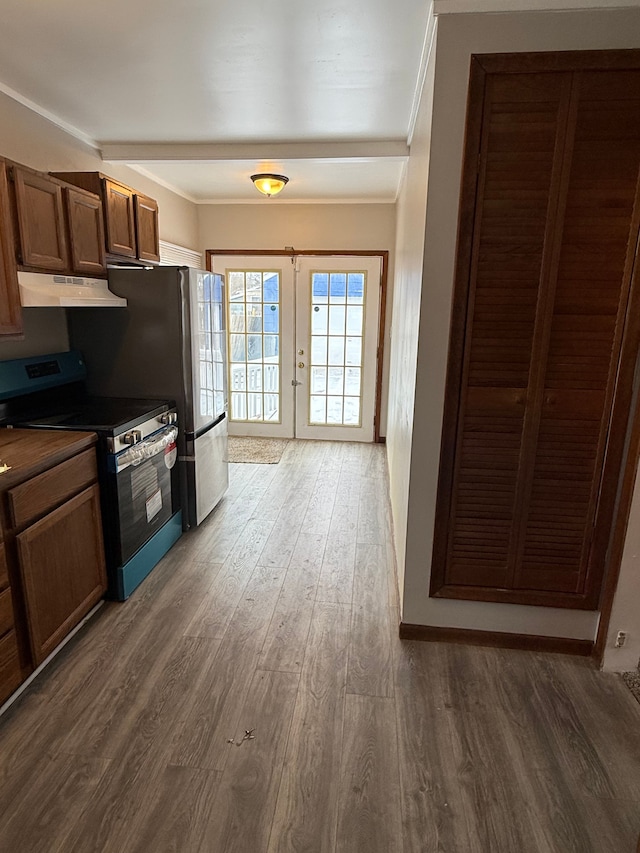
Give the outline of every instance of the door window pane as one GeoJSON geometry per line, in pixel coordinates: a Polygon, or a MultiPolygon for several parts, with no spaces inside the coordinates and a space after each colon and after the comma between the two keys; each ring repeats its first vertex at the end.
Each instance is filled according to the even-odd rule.
{"type": "Polygon", "coordinates": [[[263,329],[265,333],[279,333],[279,306],[276,304],[266,304],[264,307],[264,325],[263,329]]]}
{"type": "Polygon", "coordinates": [[[346,356],[345,360],[347,365],[360,366],[362,361],[362,338],[358,337],[347,337],[346,342],[346,356]]]}
{"type": "Polygon", "coordinates": [[[310,400],[310,422],[314,424],[326,424],[326,396],[311,395],[310,400]]]}
{"type": "Polygon", "coordinates": [[[232,421],[280,421],[280,270],[227,270],[228,292],[228,319],[230,348],[229,383],[231,391],[229,416],[232,421]]]}
{"type": "Polygon", "coordinates": [[[229,331],[233,333],[241,333],[245,331],[245,312],[243,304],[230,304],[229,309],[229,331]]]}
{"type": "Polygon", "coordinates": [[[227,271],[228,291],[228,297],[230,302],[244,302],[245,293],[244,286],[244,276],[243,272],[227,271]]]}
{"type": "Polygon", "coordinates": [[[330,273],[330,303],[344,303],[346,300],[346,273],[337,272],[337,273],[330,273]]]}
{"type": "Polygon", "coordinates": [[[345,307],[341,306],[331,305],[329,313],[329,333],[333,335],[344,335],[345,331],[345,307]]]}
{"type": "Polygon", "coordinates": [[[337,368],[333,367],[328,370],[328,393],[334,395],[342,395],[344,391],[344,369],[341,367],[337,368]]]}
{"type": "Polygon", "coordinates": [[[340,396],[327,396],[327,424],[343,424],[343,398],[340,396]]]}
{"type": "Polygon", "coordinates": [[[328,307],[315,305],[311,315],[311,329],[312,335],[326,335],[328,330],[328,307]]]}
{"type": "Polygon", "coordinates": [[[347,290],[347,302],[351,304],[358,303],[363,305],[364,297],[364,273],[348,273],[347,290]]]}
{"type": "Polygon", "coordinates": [[[309,404],[309,424],[361,426],[361,406],[362,378],[361,374],[366,273],[336,271],[328,273],[311,272],[310,286],[311,298],[310,331],[311,329],[309,404]]]}
{"type": "Polygon", "coordinates": [[[347,334],[362,336],[363,332],[363,308],[360,306],[349,306],[347,309],[347,320],[346,327],[347,334]]]}
{"type": "Polygon", "coordinates": [[[329,343],[328,364],[333,365],[344,365],[344,360],[345,342],[343,337],[337,337],[333,336],[329,338],[329,343]]]}
{"type": "Polygon", "coordinates": [[[311,394],[327,394],[327,367],[311,367],[311,394]]]}
{"type": "Polygon", "coordinates": [[[311,364],[318,365],[327,365],[327,348],[328,340],[326,336],[316,336],[312,336],[311,353],[311,364]]]}
{"type": "Polygon", "coordinates": [[[311,279],[312,283],[312,304],[316,305],[328,302],[329,277],[328,273],[314,272],[311,279]]]}

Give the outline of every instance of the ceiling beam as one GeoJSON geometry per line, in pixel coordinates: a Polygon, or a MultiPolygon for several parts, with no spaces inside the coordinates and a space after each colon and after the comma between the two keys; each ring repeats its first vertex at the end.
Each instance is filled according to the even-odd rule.
{"type": "Polygon", "coordinates": [[[410,155],[407,141],[403,139],[349,142],[233,143],[193,144],[187,143],[166,144],[160,143],[126,143],[101,145],[102,159],[106,162],[122,161],[127,163],[178,162],[252,161],[277,160],[346,160],[380,158],[406,158],[410,155]]]}

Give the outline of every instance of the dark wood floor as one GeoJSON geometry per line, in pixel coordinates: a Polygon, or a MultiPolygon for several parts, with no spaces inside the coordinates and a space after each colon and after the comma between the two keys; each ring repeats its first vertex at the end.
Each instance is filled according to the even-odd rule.
{"type": "Polygon", "coordinates": [[[107,604],[0,720],[0,851],[8,853],[335,853],[633,853],[640,828],[640,707],[616,676],[596,672],[583,659],[449,645],[398,641],[398,602],[392,569],[384,449],[379,446],[294,441],[279,465],[235,465],[229,495],[201,529],[184,537],[127,604],[107,604]]]}

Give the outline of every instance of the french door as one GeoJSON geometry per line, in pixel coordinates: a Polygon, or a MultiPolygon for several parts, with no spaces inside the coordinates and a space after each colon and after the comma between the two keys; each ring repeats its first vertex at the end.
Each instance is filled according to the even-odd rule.
{"type": "Polygon", "coordinates": [[[381,262],[378,256],[213,256],[213,268],[226,276],[229,389],[229,432],[233,435],[367,441],[374,439],[381,262]]]}

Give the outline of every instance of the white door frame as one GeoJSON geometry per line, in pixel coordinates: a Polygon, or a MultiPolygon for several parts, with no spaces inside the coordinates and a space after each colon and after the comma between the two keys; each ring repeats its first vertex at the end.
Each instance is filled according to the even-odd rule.
{"type": "Polygon", "coordinates": [[[242,257],[251,258],[255,261],[256,257],[274,258],[279,257],[317,256],[322,257],[330,256],[341,257],[380,257],[381,262],[379,320],[377,357],[375,401],[374,442],[381,442],[380,422],[385,331],[389,251],[385,250],[346,250],[342,249],[330,250],[297,250],[290,248],[280,250],[246,249],[206,249],[206,270],[220,272],[215,265],[215,261],[218,256],[237,256],[239,265],[242,257]]]}

